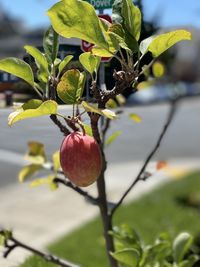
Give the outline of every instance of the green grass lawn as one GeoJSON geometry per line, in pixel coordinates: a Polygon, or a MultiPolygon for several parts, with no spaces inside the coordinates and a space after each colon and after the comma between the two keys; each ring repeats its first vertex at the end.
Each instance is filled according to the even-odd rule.
{"type": "MultiPolygon", "coordinates": [[[[200,210],[183,206],[176,200],[177,198],[187,196],[188,194],[200,192],[200,172],[191,174],[184,178],[179,180],[174,180],[162,186],[147,194],[140,199],[127,205],[122,206],[118,211],[115,218],[115,224],[118,225],[124,223],[131,225],[135,228],[143,239],[147,242],[154,241],[159,232],[167,231],[173,236],[182,231],[188,231],[193,234],[196,235],[200,233],[200,210]]],[[[66,257],[67,259],[86,267],[101,267],[108,266],[105,255],[104,248],[104,241],[101,235],[102,231],[100,220],[99,217],[74,232],[55,243],[49,246],[48,250],[61,257],[66,257]]],[[[46,263],[38,257],[32,257],[19,267],[55,267],[56,265],[46,263]]]]}

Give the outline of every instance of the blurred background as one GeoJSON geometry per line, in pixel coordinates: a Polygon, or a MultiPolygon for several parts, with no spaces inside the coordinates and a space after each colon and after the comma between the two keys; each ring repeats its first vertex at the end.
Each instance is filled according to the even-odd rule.
{"type": "MultiPolygon", "coordinates": [[[[106,181],[108,185],[109,199],[116,200],[137,173],[142,163],[155,144],[163,126],[173,100],[181,98],[175,117],[160,149],[153,159],[154,165],[148,170],[154,173],[155,165],[154,163],[161,160],[170,165],[165,173],[155,175],[147,187],[138,188],[131,196],[140,195],[141,192],[150,190],[153,185],[170,177],[176,180],[189,172],[200,169],[200,118],[199,114],[200,102],[200,1],[192,0],[176,0],[172,1],[154,0],[134,0],[135,4],[139,6],[143,14],[142,39],[159,32],[183,28],[192,32],[192,42],[181,42],[161,56],[158,61],[159,65],[158,71],[151,70],[148,79],[144,76],[139,82],[137,94],[132,94],[132,88],[128,88],[124,94],[127,101],[122,115],[119,120],[113,122],[108,132],[108,136],[117,131],[123,131],[114,143],[105,150],[109,162],[106,181]],[[137,114],[142,118],[142,123],[136,123],[128,118],[131,113],[137,114]]],[[[61,188],[55,193],[50,192],[47,188],[30,189],[28,184],[18,185],[17,175],[21,168],[28,163],[24,159],[28,141],[39,141],[45,145],[47,156],[51,160],[51,154],[59,149],[63,137],[48,118],[41,118],[21,121],[11,128],[7,126],[7,117],[13,111],[12,106],[14,102],[22,102],[36,96],[26,83],[9,74],[0,72],[0,215],[0,226],[10,226],[21,237],[25,240],[32,240],[33,244],[43,246],[55,239],[96,215],[94,207],[88,207],[88,203],[81,204],[82,199],[69,190],[61,188]]],[[[30,64],[34,64],[32,58],[25,54],[24,45],[32,45],[42,49],[43,35],[49,25],[49,21],[46,12],[57,0],[0,0],[0,58],[13,56],[22,58],[30,64]]],[[[63,58],[69,54],[75,55],[70,67],[81,67],[77,60],[81,52],[81,40],[61,38],[59,57],[63,58]]],[[[115,59],[104,63],[105,69],[105,85],[110,89],[113,84],[111,77],[114,69],[119,67],[115,59]]],[[[13,255],[8,261],[0,261],[0,265],[5,267],[15,265],[23,259],[24,254],[13,255]]],[[[200,182],[196,183],[197,201],[198,216],[194,218],[199,222],[200,192],[200,182]]],[[[170,214],[166,213],[167,220],[164,216],[162,227],[168,230],[170,214]]],[[[63,106],[60,110],[70,116],[70,107],[63,106]]],[[[144,59],[143,64],[148,64],[151,60],[151,55],[147,55],[144,59]]],[[[189,211],[187,227],[193,219],[193,213],[189,211]]],[[[145,228],[149,233],[153,231],[145,218],[146,223],[145,228]]],[[[179,230],[187,226],[178,221],[179,230]]],[[[111,10],[104,10],[104,14],[111,14],[111,10]]],[[[87,190],[95,191],[93,186],[87,190]]],[[[86,96],[90,97],[86,87],[86,96]]],[[[157,199],[152,201],[157,203],[161,200],[157,199]]],[[[189,188],[187,183],[184,188],[189,188]]]]}

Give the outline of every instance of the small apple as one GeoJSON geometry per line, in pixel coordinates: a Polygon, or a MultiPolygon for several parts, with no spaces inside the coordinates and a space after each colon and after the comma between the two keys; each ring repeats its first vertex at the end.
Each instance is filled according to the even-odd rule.
{"type": "Polygon", "coordinates": [[[60,160],[62,169],[66,177],[73,183],[78,186],[82,187],[86,187],[95,182],[98,178],[100,174],[102,167],[102,158],[100,149],[97,143],[94,138],[80,132],[74,132],[65,137],[62,143],[60,150],[60,160]]]}

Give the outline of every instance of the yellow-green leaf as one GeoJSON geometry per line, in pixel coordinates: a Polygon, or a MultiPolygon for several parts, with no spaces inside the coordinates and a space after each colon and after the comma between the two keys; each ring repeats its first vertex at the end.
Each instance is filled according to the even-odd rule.
{"type": "Polygon", "coordinates": [[[159,35],[155,36],[152,36],[142,41],[140,45],[140,50],[142,54],[144,54],[149,51],[152,53],[153,57],[157,57],[171,47],[177,43],[177,42],[185,40],[191,40],[192,37],[190,32],[185,30],[175,30],[177,31],[173,31],[159,35]]]}
{"type": "Polygon", "coordinates": [[[82,105],[88,113],[89,112],[93,112],[104,116],[110,119],[113,119],[117,118],[117,115],[112,111],[108,109],[99,109],[96,105],[88,103],[84,101],[83,100],[82,105]]]}
{"type": "Polygon", "coordinates": [[[7,72],[11,74],[24,80],[32,86],[34,86],[34,78],[33,73],[31,68],[27,63],[22,60],[13,57],[9,57],[11,58],[8,58],[0,60],[0,70],[7,72]]]}
{"type": "Polygon", "coordinates": [[[117,108],[118,106],[116,102],[117,101],[112,100],[114,99],[109,99],[106,104],[106,108],[117,108]]]}
{"type": "Polygon", "coordinates": [[[40,170],[42,169],[42,165],[32,164],[27,166],[26,166],[21,169],[18,175],[18,178],[19,182],[23,182],[27,179],[34,175],[35,174],[40,170]]]}
{"type": "Polygon", "coordinates": [[[8,125],[10,126],[17,122],[18,121],[23,120],[29,118],[37,117],[46,115],[55,114],[57,113],[57,104],[55,101],[49,100],[42,102],[35,100],[30,100],[15,111],[9,115],[8,120],[8,125]]]}
{"type": "Polygon", "coordinates": [[[61,62],[59,65],[58,70],[59,68],[59,76],[63,70],[67,65],[73,58],[73,56],[71,55],[67,55],[61,62]]]}
{"type": "Polygon", "coordinates": [[[120,136],[122,132],[120,131],[116,131],[111,135],[109,136],[105,143],[107,146],[111,144],[114,140],[116,140],[117,137],[120,136]]]}
{"type": "Polygon", "coordinates": [[[83,123],[83,126],[87,135],[92,136],[93,136],[92,129],[88,124],[83,123]]]}
{"type": "Polygon", "coordinates": [[[84,52],[86,53],[82,53],[79,57],[79,60],[80,62],[87,71],[88,71],[92,76],[94,72],[97,73],[100,63],[101,59],[100,57],[92,55],[91,52],[84,52]]]}
{"type": "Polygon", "coordinates": [[[61,36],[69,38],[74,37],[81,39],[101,47],[107,48],[108,46],[101,28],[100,23],[95,11],[94,7],[85,1],[73,0],[63,0],[55,4],[52,8],[48,10],[48,16],[50,17],[51,23],[55,31],[59,33],[61,36]]]}
{"type": "Polygon", "coordinates": [[[57,189],[58,187],[58,185],[57,184],[53,182],[56,176],[53,174],[54,175],[50,175],[46,177],[40,178],[35,179],[34,181],[30,183],[30,186],[33,187],[37,187],[42,185],[46,185],[45,184],[50,186],[50,189],[53,191],[57,189]]]}
{"type": "Polygon", "coordinates": [[[48,79],[49,72],[48,71],[48,64],[47,60],[44,55],[45,54],[42,54],[40,50],[35,47],[26,45],[24,47],[27,53],[29,54],[34,58],[39,71],[38,77],[42,82],[46,83],[48,79]]]}
{"type": "Polygon", "coordinates": [[[134,113],[130,113],[132,114],[129,114],[129,118],[133,120],[138,123],[140,123],[142,120],[140,116],[134,113]]]}
{"type": "Polygon", "coordinates": [[[121,106],[125,105],[126,101],[126,98],[121,94],[120,94],[116,96],[116,99],[120,106],[121,106]]]}
{"type": "Polygon", "coordinates": [[[164,64],[158,61],[154,63],[152,67],[152,70],[154,77],[158,78],[162,77],[165,73],[165,68],[164,64]]]}
{"type": "Polygon", "coordinates": [[[59,150],[55,152],[54,152],[52,156],[53,166],[55,172],[56,172],[61,168],[60,161],[60,151],[59,150]]]}
{"type": "Polygon", "coordinates": [[[86,76],[84,72],[81,72],[77,69],[73,69],[66,71],[62,77],[57,87],[57,92],[59,97],[64,103],[68,104],[72,104],[79,103],[82,96],[85,84],[86,76]]]}
{"type": "Polygon", "coordinates": [[[144,81],[139,83],[137,86],[137,90],[141,90],[146,89],[153,85],[154,83],[154,81],[152,80],[147,80],[149,81],[144,81]]]}
{"type": "Polygon", "coordinates": [[[127,248],[111,253],[112,257],[114,258],[121,263],[125,264],[125,265],[130,267],[137,266],[140,258],[140,254],[139,253],[136,249],[132,248],[127,248]]]}
{"type": "Polygon", "coordinates": [[[29,142],[28,145],[28,152],[25,157],[25,159],[29,161],[33,164],[41,164],[41,165],[45,163],[46,161],[46,157],[44,149],[44,145],[42,143],[36,142],[29,142]]]}

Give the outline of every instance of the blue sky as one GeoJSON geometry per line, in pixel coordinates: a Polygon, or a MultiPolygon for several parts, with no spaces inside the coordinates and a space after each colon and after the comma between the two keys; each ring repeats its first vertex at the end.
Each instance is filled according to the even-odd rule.
{"type": "MultiPolygon", "coordinates": [[[[184,26],[188,24],[196,26],[200,28],[200,1],[198,0],[143,0],[144,10],[144,16],[146,20],[150,20],[154,17],[157,17],[160,26],[164,27],[169,26],[184,26]]],[[[46,15],[46,11],[58,0],[0,0],[0,9],[2,8],[17,18],[23,19],[27,26],[28,27],[32,27],[43,26],[48,25],[49,21],[46,15]]]]}

